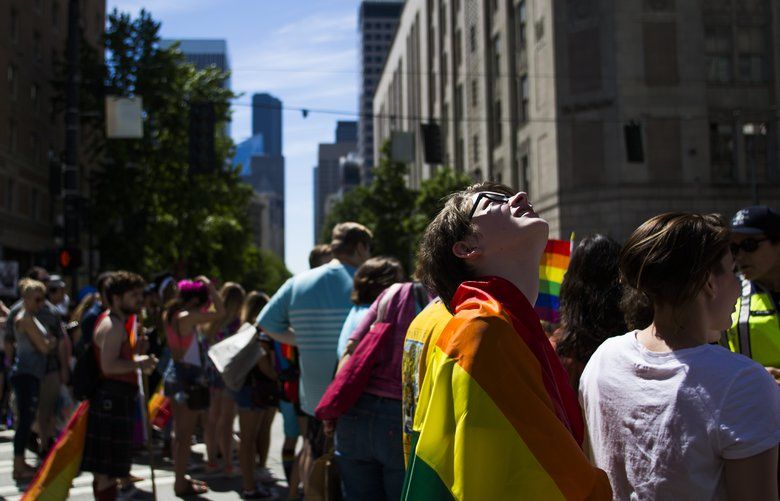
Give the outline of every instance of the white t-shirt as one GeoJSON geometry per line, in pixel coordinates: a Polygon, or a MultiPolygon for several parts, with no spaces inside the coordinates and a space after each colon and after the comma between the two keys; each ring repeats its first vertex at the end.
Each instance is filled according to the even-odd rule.
{"type": "Polygon", "coordinates": [[[762,366],[744,356],[732,353],[720,346],[706,345],[664,353],[651,352],[637,341],[637,331],[606,340],[596,351],[582,373],[579,391],[596,466],[606,471],[610,479],[615,499],[726,499],[723,473],[724,459],[748,458],[768,450],[780,442],[780,391],[773,379],[762,366]]]}

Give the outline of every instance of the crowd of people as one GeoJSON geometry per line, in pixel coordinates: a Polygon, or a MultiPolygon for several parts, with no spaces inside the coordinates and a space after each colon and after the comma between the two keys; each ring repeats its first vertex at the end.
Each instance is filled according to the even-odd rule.
{"type": "Polygon", "coordinates": [[[780,214],[765,206],[745,207],[728,222],[718,215],[675,212],[658,215],[640,225],[623,244],[605,235],[586,236],[575,248],[560,291],[560,325],[543,326],[533,308],[539,291],[539,264],[548,241],[548,223],[537,215],[527,195],[496,183],[482,183],[452,194],[421,237],[412,280],[395,256],[372,256],[372,232],[358,222],[336,224],[330,244],[312,249],[309,270],[290,278],[271,298],[229,282],[218,288],[205,276],[177,281],[167,273],[146,284],[140,276],[122,270],[101,275],[96,292],[80,298],[70,317],[62,280],[36,267],[19,284],[20,301],[7,311],[5,347],[15,399],[14,478],[25,479],[35,470],[24,462],[24,449],[32,442],[43,455],[55,434],[55,409],[67,399],[70,367],[85,350],[98,361],[100,376],[90,407],[82,469],[95,473],[95,499],[113,499],[133,485],[130,473],[139,371],[162,384],[172,403],[172,430],[160,430],[160,438],[171,446],[177,496],[206,493],[207,484],[188,475],[192,440],[200,422],[207,451],[206,473],[233,475],[234,423],[238,417],[238,455],[244,498],[263,498],[272,495],[255,473],[268,457],[271,424],[278,410],[284,419],[285,440],[281,454],[292,498],[340,496],[348,500],[445,499],[777,499],[780,428],[780,326],[776,304],[780,296],[780,214]],[[238,391],[230,390],[206,351],[247,324],[256,326],[263,352],[238,391]],[[340,483],[321,482],[323,474],[332,480],[335,463],[340,483]]]}

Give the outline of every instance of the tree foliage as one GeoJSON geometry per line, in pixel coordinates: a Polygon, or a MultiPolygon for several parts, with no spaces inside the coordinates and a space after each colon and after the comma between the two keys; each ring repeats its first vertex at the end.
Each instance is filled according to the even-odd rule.
{"type": "Polygon", "coordinates": [[[422,182],[418,192],[406,186],[407,165],[390,160],[390,145],[388,141],[382,148],[379,164],[373,170],[374,177],[370,185],[352,190],[336,203],[326,218],[321,237],[321,242],[328,242],[334,225],[343,221],[357,221],[369,227],[374,233],[373,251],[375,255],[387,255],[397,257],[411,274],[417,245],[426,226],[441,209],[448,195],[473,183],[469,176],[447,168],[438,169],[432,177],[422,182]]]}
{"type": "MultiPolygon", "coordinates": [[[[114,10],[109,16],[105,39],[106,56],[103,62],[84,45],[82,94],[94,109],[101,109],[104,96],[137,96],[143,99],[143,139],[105,139],[102,135],[90,142],[90,149],[98,154],[103,167],[90,178],[91,190],[90,222],[104,268],[126,268],[149,275],[169,268],[179,275],[204,274],[224,280],[232,280],[273,292],[273,286],[289,274],[281,261],[252,246],[248,223],[247,210],[252,191],[250,186],[240,181],[238,170],[229,165],[234,145],[228,136],[220,132],[229,119],[230,101],[235,95],[224,86],[229,75],[214,67],[197,71],[175,47],[162,49],[159,43],[159,24],[143,9],[137,18],[114,10]],[[211,174],[194,174],[189,170],[189,107],[192,102],[213,102],[217,119],[215,145],[216,167],[211,174]]],[[[98,115],[99,122],[106,118],[98,115]]]]}

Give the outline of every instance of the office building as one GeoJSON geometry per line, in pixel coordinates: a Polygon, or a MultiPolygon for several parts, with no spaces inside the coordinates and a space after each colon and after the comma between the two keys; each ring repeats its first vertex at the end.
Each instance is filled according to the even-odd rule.
{"type": "MultiPolygon", "coordinates": [[[[23,274],[33,263],[52,267],[53,250],[63,242],[55,237],[55,221],[62,221],[62,200],[51,192],[54,176],[61,176],[61,162],[65,147],[65,115],[55,111],[52,101],[56,91],[52,83],[61,75],[59,68],[64,61],[68,35],[68,1],[51,1],[7,0],[0,5],[0,64],[6,81],[0,95],[0,261],[15,261],[23,274]]],[[[105,0],[97,0],[80,5],[82,40],[96,47],[98,57],[103,58],[103,48],[98,46],[105,28],[105,0]]],[[[96,166],[89,163],[90,157],[82,152],[79,156],[79,191],[82,196],[89,197],[87,175],[96,166]]]]}
{"type": "MultiPolygon", "coordinates": [[[[230,66],[226,40],[220,39],[164,39],[160,41],[161,48],[166,49],[177,43],[179,49],[185,57],[185,59],[199,70],[205,69],[210,66],[214,66],[224,72],[230,71],[230,66]]],[[[229,79],[226,83],[226,87],[231,88],[229,79]]]]}
{"type": "Polygon", "coordinates": [[[355,152],[357,144],[353,133],[355,129],[355,122],[344,122],[340,121],[337,126],[335,143],[324,143],[319,145],[318,154],[318,165],[313,169],[314,199],[314,242],[320,241],[325,218],[335,202],[345,190],[360,183],[360,177],[359,166],[355,152]]]}
{"type": "Polygon", "coordinates": [[[417,146],[408,181],[413,188],[440,166],[424,162],[420,124],[438,124],[443,146],[442,164],[470,174],[476,180],[495,180],[529,192],[537,210],[550,221],[552,237],[605,232],[622,239],[649,216],[672,210],[720,212],[726,215],[757,200],[777,207],[780,203],[780,173],[778,169],[778,99],[780,88],[780,4],[772,0],[685,2],[671,0],[554,2],[550,0],[408,0],[374,97],[375,130],[374,151],[396,130],[414,133],[417,146]]]}
{"type": "Polygon", "coordinates": [[[266,93],[252,95],[252,135],[262,135],[266,155],[271,156],[282,156],[282,102],[278,99],[266,93]]]}
{"type": "Polygon", "coordinates": [[[253,94],[253,107],[252,122],[253,136],[237,145],[233,164],[242,166],[241,179],[251,185],[255,193],[255,200],[250,210],[250,221],[255,242],[261,242],[261,247],[271,250],[284,260],[285,254],[284,240],[285,230],[284,202],[285,198],[285,159],[282,153],[282,102],[268,94],[253,94]]]}
{"type": "Polygon", "coordinates": [[[366,183],[370,178],[370,169],[374,165],[373,136],[373,123],[372,114],[374,93],[394,34],[403,5],[403,0],[393,1],[364,0],[360,7],[358,24],[360,40],[360,57],[361,87],[358,107],[360,114],[358,136],[358,152],[362,159],[364,167],[364,179],[366,183]]]}

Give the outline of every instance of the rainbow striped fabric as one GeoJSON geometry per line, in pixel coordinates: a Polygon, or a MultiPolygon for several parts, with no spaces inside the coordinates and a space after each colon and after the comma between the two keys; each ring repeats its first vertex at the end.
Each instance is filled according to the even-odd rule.
{"type": "Polygon", "coordinates": [[[436,342],[421,389],[415,419],[421,418],[420,434],[414,438],[402,496],[403,500],[612,499],[607,474],[592,466],[580,448],[583,434],[583,423],[576,397],[532,307],[516,287],[502,278],[490,277],[460,285],[452,303],[455,313],[436,342]]]}
{"type": "Polygon", "coordinates": [[[566,271],[569,265],[572,249],[572,241],[550,239],[547,244],[540,266],[540,287],[535,309],[541,320],[556,323],[560,323],[559,302],[561,285],[566,271]]]}
{"type": "Polygon", "coordinates": [[[52,501],[58,501],[67,499],[72,481],[79,472],[85,441],[89,401],[83,401],[77,408],[39,469],[22,498],[23,501],[43,500],[52,501]]]}

